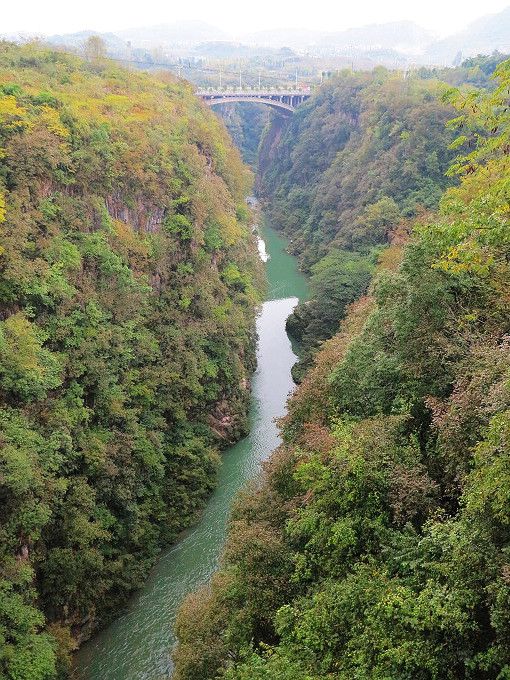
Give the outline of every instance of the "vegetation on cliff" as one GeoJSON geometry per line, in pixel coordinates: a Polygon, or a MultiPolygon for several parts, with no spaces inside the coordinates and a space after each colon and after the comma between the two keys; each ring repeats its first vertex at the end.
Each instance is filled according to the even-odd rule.
{"type": "Polygon", "coordinates": [[[300,256],[302,267],[311,274],[312,288],[311,301],[296,308],[287,328],[303,345],[303,359],[294,369],[295,378],[300,380],[308,367],[319,342],[331,337],[336,331],[347,304],[357,299],[366,287],[371,270],[382,247],[387,246],[389,229],[399,221],[436,208],[443,190],[452,182],[444,175],[454,154],[447,149],[454,135],[444,126],[454,112],[439,101],[443,85],[437,79],[414,76],[404,80],[400,74],[380,68],[370,72],[355,73],[344,71],[328,80],[307,103],[301,105],[283,133],[277,129],[275,134],[282,139],[271,150],[261,146],[261,165],[258,179],[259,191],[267,200],[269,219],[292,240],[291,251],[300,256]],[[364,267],[366,277],[351,277],[350,269],[364,267]]]}
{"type": "Polygon", "coordinates": [[[158,550],[194,519],[214,481],[219,448],[244,432],[248,399],[247,380],[254,366],[255,251],[244,200],[250,179],[222,124],[193,95],[190,86],[164,73],[158,78],[141,73],[130,73],[96,55],[86,62],[73,55],[0,42],[0,677],[12,680],[46,680],[65,670],[74,635],[83,636],[114,613],[132,590],[141,585],[158,550]]]}
{"type": "MultiPolygon", "coordinates": [[[[267,465],[260,483],[240,497],[233,512],[223,567],[209,586],[186,600],[178,620],[180,646],[176,655],[178,680],[416,680],[502,680],[510,676],[510,506],[509,502],[510,368],[509,320],[510,252],[510,61],[500,65],[492,93],[450,91],[445,98],[459,110],[449,128],[456,131],[455,150],[466,149],[451,167],[462,183],[444,192],[439,213],[417,222],[410,236],[406,227],[394,229],[393,244],[382,253],[368,294],[350,306],[339,333],[323,344],[312,368],[289,403],[289,410],[281,425],[284,442],[267,465]]],[[[336,239],[348,238],[347,228],[334,233],[336,239]]],[[[398,205],[404,212],[410,194],[398,205]]]]}
{"type": "Polygon", "coordinates": [[[267,106],[246,102],[239,104],[234,103],[230,104],[224,104],[213,109],[217,115],[220,115],[237,148],[241,151],[244,162],[255,170],[258,162],[258,148],[262,134],[269,120],[271,111],[267,106]]]}

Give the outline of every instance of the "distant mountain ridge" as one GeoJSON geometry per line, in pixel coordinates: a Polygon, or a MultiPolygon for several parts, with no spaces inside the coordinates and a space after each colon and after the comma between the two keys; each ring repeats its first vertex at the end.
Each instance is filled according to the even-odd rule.
{"type": "Polygon", "coordinates": [[[153,26],[141,27],[137,27],[125,30],[117,31],[117,35],[126,40],[159,43],[173,44],[184,43],[198,43],[209,40],[227,40],[232,39],[231,35],[223,30],[205,22],[197,20],[192,20],[188,21],[179,21],[169,24],[162,24],[153,26]]]}
{"type": "Polygon", "coordinates": [[[496,50],[503,52],[510,52],[510,6],[498,13],[485,15],[472,22],[466,29],[429,45],[423,55],[423,60],[429,62],[451,64],[460,51],[463,57],[473,56],[477,54],[490,54],[496,50]]]}
{"type": "Polygon", "coordinates": [[[418,51],[431,43],[434,37],[431,32],[410,21],[400,21],[381,24],[371,24],[338,32],[320,31],[308,29],[273,29],[241,34],[240,40],[276,47],[287,46],[297,48],[311,46],[338,47],[361,46],[378,46],[403,51],[418,51]]]}
{"type": "Polygon", "coordinates": [[[83,31],[77,33],[52,36],[46,39],[48,43],[80,47],[90,35],[100,35],[105,41],[112,56],[119,55],[129,42],[136,47],[145,47],[189,45],[199,45],[206,42],[239,41],[244,44],[264,46],[275,48],[288,47],[298,50],[312,49],[325,51],[351,48],[371,50],[378,48],[394,51],[425,63],[450,65],[455,60],[479,54],[490,54],[495,51],[510,52],[510,6],[501,12],[480,17],[464,30],[440,40],[435,40],[431,32],[411,21],[397,21],[351,28],[341,31],[322,31],[305,28],[284,28],[247,32],[235,36],[207,22],[195,20],[141,27],[106,33],[83,31]]]}
{"type": "Polygon", "coordinates": [[[403,51],[414,51],[422,49],[434,39],[434,34],[411,21],[397,21],[380,24],[371,24],[356,28],[350,28],[344,31],[327,34],[321,41],[323,45],[337,45],[341,46],[358,45],[378,45],[382,47],[403,51]]]}

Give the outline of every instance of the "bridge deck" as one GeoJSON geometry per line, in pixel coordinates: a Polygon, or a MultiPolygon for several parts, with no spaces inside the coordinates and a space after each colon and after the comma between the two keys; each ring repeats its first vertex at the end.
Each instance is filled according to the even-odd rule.
{"type": "Polygon", "coordinates": [[[296,107],[311,96],[309,89],[252,89],[254,90],[240,88],[210,89],[202,88],[196,91],[196,95],[202,98],[208,106],[232,102],[257,102],[263,104],[292,113],[296,110],[296,107]]]}

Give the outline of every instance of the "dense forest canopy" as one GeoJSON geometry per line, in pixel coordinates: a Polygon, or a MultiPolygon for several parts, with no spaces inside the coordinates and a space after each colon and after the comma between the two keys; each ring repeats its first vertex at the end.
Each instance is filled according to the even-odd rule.
{"type": "Polygon", "coordinates": [[[300,381],[309,367],[318,344],[334,335],[347,304],[357,299],[366,288],[367,278],[388,238],[393,225],[400,223],[401,229],[410,228],[415,219],[426,220],[429,212],[437,209],[442,192],[457,181],[446,172],[455,154],[448,146],[455,136],[445,124],[455,111],[441,102],[441,94],[450,86],[494,88],[490,75],[506,56],[496,52],[491,55],[468,59],[456,68],[420,68],[403,77],[401,73],[380,68],[364,73],[341,72],[333,74],[289,122],[275,116],[262,135],[257,183],[259,193],[266,203],[269,219],[290,237],[292,251],[300,257],[303,268],[312,276],[312,299],[296,309],[287,324],[288,330],[302,345],[302,358],[293,370],[294,379],[300,381]],[[364,276],[351,276],[352,267],[365,270],[364,276]]]}
{"type": "Polygon", "coordinates": [[[46,680],[66,671],[68,651],[116,611],[131,591],[141,585],[159,549],[195,518],[213,484],[219,449],[245,431],[249,378],[254,366],[254,318],[258,281],[255,246],[244,201],[250,178],[222,123],[194,96],[190,85],[164,73],[158,79],[145,73],[131,73],[102,58],[101,50],[92,51],[87,62],[68,54],[0,42],[0,677],[12,680],[46,680]]]}
{"type": "Polygon", "coordinates": [[[442,192],[453,182],[445,174],[455,153],[447,148],[455,136],[445,125],[455,113],[439,99],[446,84],[436,79],[414,75],[404,79],[400,73],[378,68],[371,72],[342,72],[330,78],[308,101],[301,105],[283,130],[269,128],[261,144],[258,188],[268,207],[268,219],[290,237],[292,252],[299,255],[304,269],[311,274],[312,300],[298,308],[289,320],[288,330],[303,344],[304,357],[293,373],[299,380],[310,365],[312,354],[318,343],[332,336],[336,331],[346,305],[355,300],[364,292],[381,248],[386,246],[390,229],[402,220],[410,220],[437,208],[442,192]]]}
{"type": "MultiPolygon", "coordinates": [[[[373,157],[362,136],[355,149],[328,158],[328,148],[320,154],[309,124],[300,138],[316,162],[309,168],[294,154],[276,151],[289,160],[284,173],[270,175],[286,189],[274,192],[275,208],[283,220],[288,191],[294,190],[297,204],[286,225],[308,262],[317,262],[325,246],[332,267],[338,268],[349,249],[354,226],[369,226],[352,211],[381,201],[380,186],[395,209],[389,246],[380,253],[367,294],[348,306],[339,332],[321,346],[313,365],[289,403],[288,414],[281,423],[283,443],[266,466],[263,478],[239,498],[231,519],[229,539],[221,570],[208,587],[186,599],[178,620],[180,644],[176,654],[178,680],[436,680],[502,680],[510,676],[510,506],[509,502],[510,368],[509,321],[510,252],[510,60],[498,66],[490,91],[449,89],[443,96],[450,109],[422,90],[425,126],[417,136],[419,99],[395,121],[378,113],[382,93],[368,111],[387,126],[384,136],[366,131],[380,152],[373,157]],[[328,209],[322,211],[328,168],[346,162],[355,171],[358,150],[365,168],[356,175],[366,189],[361,195],[347,173],[341,173],[328,209]],[[385,174],[370,174],[380,155],[397,154],[410,137],[419,154],[382,166],[401,174],[403,190],[385,174]],[[411,220],[417,195],[431,198],[427,213],[411,220]],[[450,162],[449,177],[458,179],[438,197],[446,182],[436,163],[450,162]],[[422,166],[433,153],[435,161],[431,185],[422,166]],[[430,107],[439,114],[438,125],[428,125],[430,107]],[[439,125],[451,118],[446,134],[439,125]],[[317,219],[306,222],[312,209],[317,219]]],[[[350,125],[354,126],[364,100],[357,75],[339,81],[350,107],[350,125]]],[[[334,84],[324,89],[324,115],[314,121],[330,120],[325,132],[338,141],[339,127],[327,104],[334,84]]],[[[388,97],[385,107],[399,111],[400,96],[388,97]]],[[[309,114],[313,102],[291,124],[297,127],[309,114]]],[[[414,98],[423,85],[414,83],[406,95],[414,98]]]]}

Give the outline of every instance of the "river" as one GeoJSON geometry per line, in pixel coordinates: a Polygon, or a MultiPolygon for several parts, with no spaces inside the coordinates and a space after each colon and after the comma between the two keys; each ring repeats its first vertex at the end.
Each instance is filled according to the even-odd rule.
{"type": "Polygon", "coordinates": [[[173,628],[177,610],[184,596],[209,580],[217,568],[225,540],[227,521],[232,500],[249,479],[257,474],[261,462],[267,459],[280,440],[273,420],[284,414],[287,396],[294,386],[290,371],[296,358],[285,330],[285,321],[300,298],[305,300],[307,293],[307,280],[297,269],[295,258],[284,252],[288,242],[265,224],[260,230],[268,257],[266,264],[268,283],[268,294],[257,320],[258,342],[257,352],[258,366],[252,381],[252,399],[250,411],[251,434],[223,453],[217,488],[207,502],[201,521],[182,534],[177,544],[161,554],[143,589],[132,597],[123,615],[81,647],[77,654],[73,678],[80,680],[166,680],[172,673],[171,650],[176,641],[173,628]]]}

